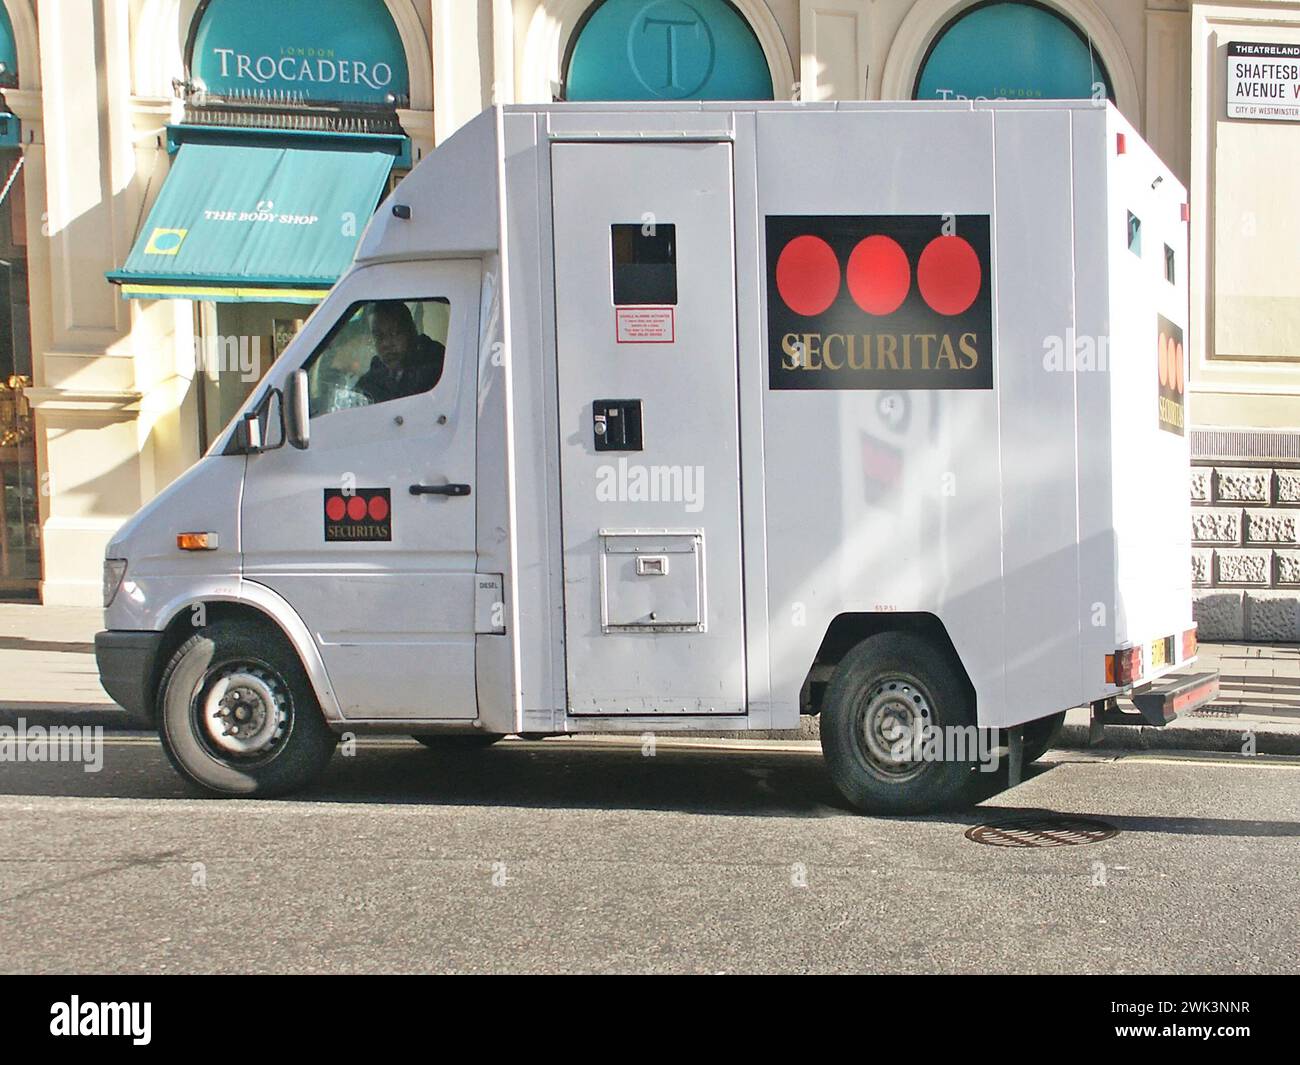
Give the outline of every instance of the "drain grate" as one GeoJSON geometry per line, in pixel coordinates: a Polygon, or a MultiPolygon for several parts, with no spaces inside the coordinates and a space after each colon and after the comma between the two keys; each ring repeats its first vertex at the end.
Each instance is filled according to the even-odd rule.
{"type": "Polygon", "coordinates": [[[1009,819],[972,827],[964,834],[967,839],[984,845],[1018,848],[1039,848],[1086,845],[1103,841],[1117,835],[1119,830],[1105,822],[1088,818],[1050,815],[1009,819]]]}

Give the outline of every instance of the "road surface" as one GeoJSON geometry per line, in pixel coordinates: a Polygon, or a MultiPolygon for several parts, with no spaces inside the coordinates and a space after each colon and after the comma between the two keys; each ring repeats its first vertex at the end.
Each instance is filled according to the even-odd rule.
{"type": "Polygon", "coordinates": [[[436,754],[404,739],[362,741],[350,758],[338,753],[323,783],[292,801],[218,801],[189,798],[152,736],[108,735],[99,773],[68,763],[0,763],[0,970],[24,972],[678,972],[823,971],[902,972],[1296,972],[1300,962],[1300,762],[1276,759],[1056,753],[1013,790],[990,781],[986,801],[973,809],[918,819],[866,818],[846,809],[830,787],[816,746],[660,740],[652,755],[627,740],[510,740],[482,753],[436,754]],[[984,846],[965,838],[972,826],[1045,812],[1099,818],[1119,832],[1090,845],[1023,848],[984,846]]]}

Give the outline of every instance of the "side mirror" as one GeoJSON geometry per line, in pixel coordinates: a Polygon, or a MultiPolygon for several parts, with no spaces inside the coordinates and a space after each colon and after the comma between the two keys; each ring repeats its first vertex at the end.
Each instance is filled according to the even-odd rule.
{"type": "Polygon", "coordinates": [[[235,443],[240,453],[246,454],[259,452],[263,450],[263,442],[261,421],[259,412],[255,410],[247,412],[236,427],[235,436],[235,443]]]}
{"type": "Polygon", "coordinates": [[[310,430],[309,426],[310,418],[309,391],[307,373],[303,370],[297,370],[291,375],[286,384],[285,400],[286,416],[286,435],[290,444],[297,449],[305,449],[309,446],[310,430]]]}
{"type": "Polygon", "coordinates": [[[235,426],[233,454],[254,454],[274,450],[284,446],[287,433],[283,394],[278,389],[270,388],[255,408],[245,413],[235,426]],[[280,430],[279,439],[272,443],[268,438],[268,431],[271,424],[273,406],[278,414],[280,430]]]}

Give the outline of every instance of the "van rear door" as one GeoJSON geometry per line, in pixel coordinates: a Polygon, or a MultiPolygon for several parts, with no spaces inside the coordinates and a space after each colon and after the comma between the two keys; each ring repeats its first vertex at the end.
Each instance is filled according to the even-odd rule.
{"type": "MultiPolygon", "coordinates": [[[[1188,483],[1190,464],[1187,406],[1189,356],[1188,337],[1188,227],[1181,214],[1186,195],[1152,150],[1129,132],[1130,151],[1112,156],[1109,186],[1110,324],[1111,451],[1116,578],[1115,634],[1117,647],[1143,646],[1143,680],[1150,680],[1186,662],[1181,634],[1192,627],[1191,554],[1191,517],[1188,483]]],[[[1108,142],[1115,143],[1116,128],[1110,129],[1108,142]]]]}

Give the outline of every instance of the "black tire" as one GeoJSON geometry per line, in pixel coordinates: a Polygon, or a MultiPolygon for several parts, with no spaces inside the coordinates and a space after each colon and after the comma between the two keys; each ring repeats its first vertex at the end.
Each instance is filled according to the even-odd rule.
{"type": "Polygon", "coordinates": [[[974,707],[968,689],[949,653],[914,634],[892,632],[870,637],[853,648],[837,666],[822,704],[820,728],[821,744],[831,779],[844,798],[864,812],[903,814],[922,813],[961,802],[969,795],[978,762],[974,756],[960,760],[949,757],[929,761],[902,755],[903,761],[895,760],[899,735],[909,735],[925,726],[972,726],[975,722],[974,707]],[[899,726],[913,731],[898,733],[899,726]]]}
{"type": "Polygon", "coordinates": [[[1066,710],[1022,725],[1023,755],[1023,762],[1027,765],[1040,759],[1057,744],[1065,722],[1066,710]]]}
{"type": "Polygon", "coordinates": [[[504,734],[476,733],[474,734],[433,734],[413,735],[412,738],[428,749],[436,751],[465,751],[485,749],[504,739],[504,734]]]}
{"type": "Polygon", "coordinates": [[[178,648],[163,673],[158,693],[158,724],[161,741],[172,764],[191,787],[204,794],[223,797],[273,797],[293,792],[311,783],[323,772],[337,744],[337,736],[328,727],[301,661],[284,636],[271,625],[224,619],[205,627],[178,648]],[[248,715],[244,721],[233,720],[240,713],[248,715]],[[223,710],[229,720],[217,720],[223,710]]]}

